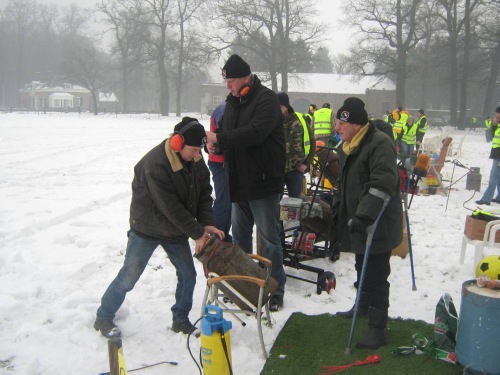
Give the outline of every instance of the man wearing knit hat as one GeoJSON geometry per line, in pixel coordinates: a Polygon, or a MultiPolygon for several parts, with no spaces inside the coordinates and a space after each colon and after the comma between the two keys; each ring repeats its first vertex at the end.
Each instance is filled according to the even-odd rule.
{"type": "Polygon", "coordinates": [[[224,152],[225,166],[228,172],[230,196],[232,204],[232,228],[233,242],[250,254],[253,250],[253,226],[256,225],[261,245],[262,255],[272,261],[271,275],[278,281],[278,288],[270,301],[270,310],[275,311],[282,307],[286,276],[283,266],[283,252],[280,239],[279,202],[284,183],[285,155],[285,145],[280,107],[276,93],[262,85],[260,79],[252,73],[249,66],[239,55],[231,55],[221,70],[230,94],[226,97],[226,106],[222,120],[222,133],[207,132],[208,150],[213,153],[215,142],[224,152]]]}
{"type": "Polygon", "coordinates": [[[205,128],[194,118],[185,117],[174,129],[175,133],[148,152],[137,164],[134,169],[127,249],[123,266],[102,297],[94,327],[105,337],[118,337],[122,334],[113,321],[116,313],[124,301],[127,292],[131,291],[146,267],[150,258],[157,247],[162,246],[176,270],[177,284],[175,296],[175,304],[171,307],[173,321],[172,328],[173,332],[192,333],[195,329],[188,317],[193,301],[193,293],[196,281],[196,274],[188,238],[194,239],[196,254],[202,249],[209,234],[213,233],[224,239],[224,233],[213,226],[212,199],[211,194],[210,173],[200,153],[206,142],[205,128]]]}
{"type": "MultiPolygon", "coordinates": [[[[374,234],[367,260],[364,282],[360,293],[358,309],[359,314],[368,314],[368,334],[356,344],[357,348],[376,349],[380,346],[387,344],[385,333],[389,304],[389,292],[390,258],[392,249],[398,246],[402,240],[402,213],[401,196],[397,163],[397,155],[393,140],[369,122],[364,102],[358,98],[351,97],[347,99],[337,112],[335,129],[344,143],[339,151],[341,203],[340,203],[338,225],[339,247],[341,251],[354,253],[357,278],[359,282],[367,245],[367,230],[373,230],[373,225],[379,213],[383,210],[380,220],[374,230],[374,234]],[[383,211],[384,197],[390,200],[383,211]]],[[[354,307],[348,311],[336,313],[341,316],[352,317],[354,313],[354,307]]]]}

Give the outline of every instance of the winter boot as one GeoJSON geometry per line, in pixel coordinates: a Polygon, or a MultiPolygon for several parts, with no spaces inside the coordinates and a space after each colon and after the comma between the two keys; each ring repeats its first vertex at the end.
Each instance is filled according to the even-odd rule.
{"type": "Polygon", "coordinates": [[[387,324],[387,320],[388,314],[387,310],[379,310],[369,306],[368,311],[368,331],[367,335],[356,344],[356,348],[361,349],[378,349],[379,347],[387,344],[387,340],[385,336],[385,329],[387,324]]]}
{"type": "MultiPolygon", "coordinates": [[[[361,292],[361,293],[358,306],[358,315],[363,315],[361,316],[367,315],[368,311],[369,301],[366,292],[361,292]]],[[[355,305],[353,305],[353,306],[350,310],[346,311],[340,311],[335,314],[338,316],[340,316],[348,318],[352,318],[354,315],[354,311],[355,305]]]]}
{"type": "Polygon", "coordinates": [[[108,338],[117,337],[119,338],[121,335],[121,331],[111,319],[96,319],[95,323],[94,324],[94,328],[96,331],[100,331],[103,336],[108,338]]]}

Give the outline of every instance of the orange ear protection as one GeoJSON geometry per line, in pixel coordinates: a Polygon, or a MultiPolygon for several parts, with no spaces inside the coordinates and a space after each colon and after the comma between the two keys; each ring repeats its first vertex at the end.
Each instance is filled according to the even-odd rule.
{"type": "Polygon", "coordinates": [[[179,131],[174,133],[170,140],[170,147],[176,152],[180,151],[184,146],[184,139],[183,134],[190,129],[190,128],[199,123],[198,121],[191,121],[180,129],[179,131]]]}
{"type": "Polygon", "coordinates": [[[248,94],[250,90],[250,85],[245,85],[240,89],[239,94],[239,95],[243,97],[244,96],[248,95],[248,94]]]}

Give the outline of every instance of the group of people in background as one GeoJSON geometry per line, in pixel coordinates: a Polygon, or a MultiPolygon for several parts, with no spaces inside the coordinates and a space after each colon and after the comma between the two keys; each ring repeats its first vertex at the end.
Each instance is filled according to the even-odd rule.
{"type": "Polygon", "coordinates": [[[393,126],[393,136],[396,143],[396,148],[400,156],[401,162],[405,165],[406,160],[413,155],[417,154],[429,125],[424,109],[419,109],[416,118],[407,110],[400,106],[399,106],[391,112],[387,111],[383,120],[393,126]]]}
{"type": "MultiPolygon", "coordinates": [[[[338,226],[340,251],[354,253],[358,282],[365,255],[368,232],[374,230],[371,254],[367,259],[366,280],[360,293],[360,313],[368,315],[368,333],[355,345],[359,348],[375,349],[387,343],[385,334],[389,305],[390,252],[402,241],[402,211],[395,139],[400,148],[411,154],[410,146],[421,141],[427,127],[424,111],[420,110],[416,126],[402,107],[391,116],[394,121],[394,136],[390,137],[370,120],[363,101],[355,97],[348,98],[335,112],[327,102],[320,109],[311,103],[308,113],[303,114],[294,110],[286,92],[276,93],[264,86],[245,61],[239,55],[231,55],[221,70],[229,93],[225,102],[216,108],[211,116],[209,132],[196,119],[185,117],[175,128],[173,134],[145,155],[134,168],[129,238],[123,266],[102,297],[94,325],[105,337],[120,336],[121,332],[114,322],[115,314],[142,274],[154,250],[161,245],[177,272],[177,286],[172,313],[172,331],[188,334],[196,330],[189,319],[196,277],[189,239],[195,242],[195,254],[200,251],[209,236],[214,234],[237,245],[247,253],[253,253],[255,240],[252,235],[256,226],[262,255],[272,261],[271,275],[279,285],[270,300],[270,311],[279,311],[284,305],[286,274],[284,270],[279,217],[280,201],[286,187],[289,196],[299,196],[303,189],[304,174],[310,170],[318,143],[336,146],[340,164],[339,181],[334,181],[339,191],[338,226]],[[212,199],[209,169],[212,173],[215,192],[215,204],[212,199]],[[201,154],[203,149],[208,152],[208,169],[201,154]]],[[[352,318],[352,310],[338,314],[352,318]]]]}

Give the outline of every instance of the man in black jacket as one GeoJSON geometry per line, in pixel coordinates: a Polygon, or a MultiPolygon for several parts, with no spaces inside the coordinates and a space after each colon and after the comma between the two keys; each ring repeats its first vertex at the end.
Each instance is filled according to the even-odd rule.
{"type": "MultiPolygon", "coordinates": [[[[397,155],[393,140],[375,127],[373,123],[369,121],[364,102],[357,98],[348,98],[337,112],[335,129],[339,134],[343,142],[342,146],[339,150],[340,174],[339,174],[341,195],[338,222],[339,247],[341,251],[355,253],[355,267],[359,280],[367,246],[367,228],[372,225],[383,208],[384,200],[388,198],[388,203],[375,229],[367,264],[363,288],[360,290],[359,313],[368,315],[368,334],[356,344],[357,348],[375,349],[387,343],[385,335],[389,304],[389,283],[391,251],[402,241],[402,210],[401,195],[397,165],[397,155]]],[[[336,313],[341,316],[352,317],[354,310],[336,313]]]]}
{"type": "Polygon", "coordinates": [[[214,233],[223,239],[224,233],[213,226],[212,199],[211,195],[210,174],[200,152],[206,141],[205,129],[196,119],[185,117],[174,129],[175,133],[147,153],[134,168],[134,178],[132,184],[132,200],[130,210],[130,229],[128,233],[128,242],[123,266],[102,297],[94,327],[105,337],[118,337],[122,334],[113,321],[115,314],[122,304],[127,292],[131,291],[143,272],[156,247],[162,246],[176,270],[178,280],[174,304],[171,309],[173,318],[172,330],[176,332],[191,333],[195,330],[188,317],[193,301],[193,293],[196,281],[196,273],[188,239],[194,239],[196,254],[201,250],[209,234],[214,233]]]}
{"type": "Polygon", "coordinates": [[[232,228],[233,242],[250,254],[253,248],[253,227],[255,223],[261,244],[262,255],[272,261],[272,276],[278,281],[278,288],[270,302],[271,310],[276,311],[282,307],[286,276],[283,266],[283,252],[280,241],[279,208],[280,196],[284,182],[285,160],[285,144],[280,105],[276,93],[262,85],[258,77],[251,73],[249,65],[238,55],[232,55],[223,67],[222,73],[229,91],[222,121],[222,133],[207,132],[208,150],[213,153],[213,144],[217,143],[224,152],[224,157],[229,179],[230,198],[232,202],[232,228]]]}

